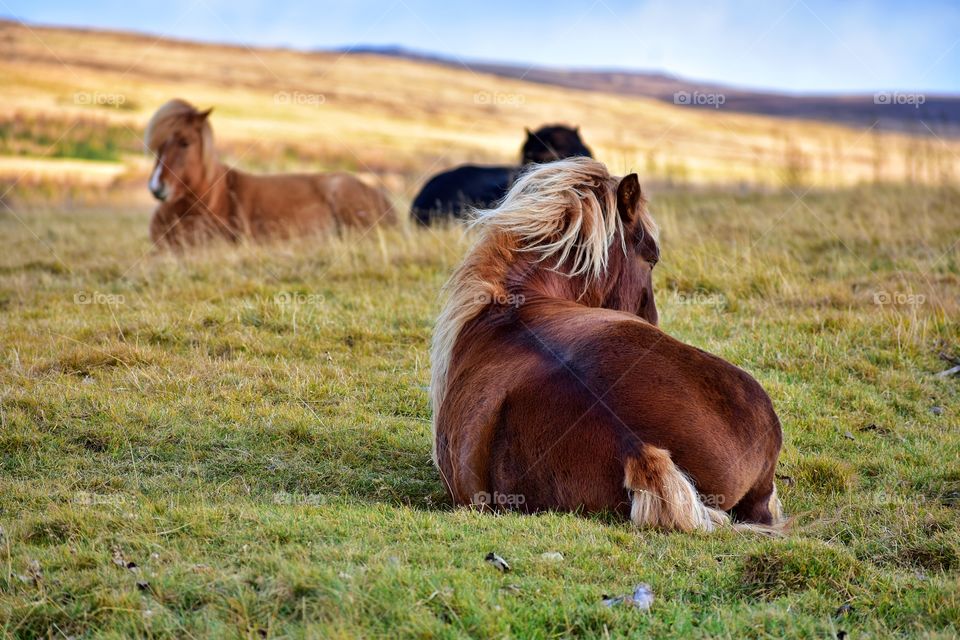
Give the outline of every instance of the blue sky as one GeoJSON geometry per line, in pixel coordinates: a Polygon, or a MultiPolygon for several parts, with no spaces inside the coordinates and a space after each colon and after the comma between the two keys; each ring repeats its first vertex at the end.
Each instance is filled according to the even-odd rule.
{"type": "Polygon", "coordinates": [[[348,46],[356,44],[397,45],[469,59],[495,60],[564,67],[590,67],[659,70],[691,78],[744,86],[800,92],[870,92],[878,89],[960,93],[960,1],[874,1],[784,0],[648,1],[598,0],[535,2],[520,0],[403,0],[324,2],[269,0],[170,0],[149,3],[115,0],[0,0],[0,14],[33,23],[126,29],[190,39],[311,49],[348,46]]]}

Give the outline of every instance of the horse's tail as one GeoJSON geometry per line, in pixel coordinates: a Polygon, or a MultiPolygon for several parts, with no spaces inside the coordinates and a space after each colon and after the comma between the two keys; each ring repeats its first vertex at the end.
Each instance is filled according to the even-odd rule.
{"type": "Polygon", "coordinates": [[[728,516],[721,511],[709,507],[704,504],[689,478],[678,469],[672,460],[668,451],[646,444],[634,448],[634,452],[627,456],[625,463],[625,486],[632,494],[631,519],[636,525],[686,531],[701,530],[712,531],[715,527],[728,521],[728,516]]]}
{"type": "Polygon", "coordinates": [[[687,531],[701,530],[712,531],[719,526],[729,526],[735,529],[775,535],[782,534],[787,523],[779,515],[779,501],[776,497],[775,487],[770,500],[778,506],[773,525],[742,523],[732,523],[729,514],[705,504],[691,481],[674,463],[668,451],[643,443],[626,456],[624,486],[632,493],[631,521],[638,526],[687,531]]]}

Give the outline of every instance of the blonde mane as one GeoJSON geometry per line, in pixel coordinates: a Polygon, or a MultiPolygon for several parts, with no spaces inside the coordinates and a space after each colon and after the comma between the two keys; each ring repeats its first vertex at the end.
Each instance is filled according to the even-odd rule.
{"type": "MultiPolygon", "coordinates": [[[[172,99],[160,107],[151,118],[146,127],[144,137],[145,146],[155,156],[159,154],[160,148],[173,132],[185,126],[189,120],[202,114],[196,107],[181,99],[172,99]]],[[[212,128],[207,120],[203,120],[202,129],[202,149],[204,166],[208,177],[212,172],[215,163],[212,128]]]]}
{"type": "MultiPolygon", "coordinates": [[[[480,313],[491,300],[505,299],[508,293],[502,279],[491,275],[498,271],[505,274],[505,268],[521,254],[527,254],[547,268],[568,277],[584,276],[590,281],[599,279],[607,269],[609,253],[614,242],[625,248],[624,228],[617,207],[617,190],[619,179],[610,175],[603,164],[589,158],[578,157],[535,166],[517,180],[498,208],[476,212],[471,227],[480,232],[475,244],[443,288],[448,297],[435,326],[431,350],[431,397],[434,431],[438,412],[444,399],[452,350],[463,327],[480,313]],[[498,249],[508,262],[499,269],[490,264],[493,249],[498,249]]],[[[656,235],[656,227],[642,207],[639,215],[645,230],[656,235]]]]}

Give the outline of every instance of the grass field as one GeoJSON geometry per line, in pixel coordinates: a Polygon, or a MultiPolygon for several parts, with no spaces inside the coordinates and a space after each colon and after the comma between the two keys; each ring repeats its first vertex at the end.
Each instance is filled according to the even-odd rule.
{"type": "Polygon", "coordinates": [[[550,87],[407,60],[204,45],[125,34],[37,28],[0,21],[0,70],[4,91],[0,120],[0,636],[9,637],[671,637],[958,637],[960,621],[960,379],[935,376],[960,354],[960,144],[957,140],[680,107],[648,100],[550,87]],[[463,229],[401,229],[264,246],[213,247],[180,259],[152,254],[147,238],[149,166],[138,139],[153,109],[175,95],[211,107],[218,150],[227,161],[255,171],[348,169],[387,187],[401,211],[428,175],[458,162],[512,162],[527,127],[560,120],[581,125],[585,140],[613,171],[640,170],[664,237],[656,294],[664,331],[745,367],[769,390],[785,428],[778,489],[795,528],[782,540],[733,533],[685,535],[638,531],[612,517],[493,515],[451,508],[430,458],[429,343],[441,285],[471,242],[463,229]],[[656,595],[650,611],[602,606],[602,596],[625,594],[644,581],[656,595]],[[514,571],[503,575],[483,560],[491,550],[509,560],[514,571]]]}
{"type": "Polygon", "coordinates": [[[779,483],[785,509],[797,519],[791,535],[775,540],[730,532],[690,535],[638,531],[611,517],[489,515],[451,508],[430,459],[428,346],[440,286],[470,241],[460,229],[413,230],[262,247],[214,248],[182,260],[149,254],[146,207],[76,209],[36,206],[0,210],[0,332],[0,635],[19,637],[460,637],[836,637],[955,637],[960,631],[960,394],[957,381],[934,376],[948,366],[937,354],[960,352],[960,258],[955,188],[862,188],[849,191],[744,195],[715,191],[653,193],[653,212],[663,228],[663,261],[655,273],[663,330],[747,368],[769,391],[786,428],[779,483]],[[650,611],[602,607],[601,596],[628,593],[639,582],[650,583],[656,598],[650,611]],[[513,572],[503,575],[483,561],[490,550],[512,562],[513,572]]]}

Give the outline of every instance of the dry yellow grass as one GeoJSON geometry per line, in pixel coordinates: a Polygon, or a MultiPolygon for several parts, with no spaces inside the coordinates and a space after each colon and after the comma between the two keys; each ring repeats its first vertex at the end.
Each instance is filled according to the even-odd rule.
{"type": "MultiPolygon", "coordinates": [[[[126,34],[39,28],[0,22],[4,46],[0,58],[5,93],[0,119],[25,114],[62,118],[65,128],[77,119],[95,117],[128,127],[132,136],[139,133],[153,109],[175,95],[216,109],[214,124],[219,144],[237,164],[257,169],[320,168],[332,165],[380,175],[398,196],[409,199],[428,174],[463,161],[508,162],[516,157],[525,127],[556,121],[580,124],[586,140],[614,171],[639,170],[645,180],[697,183],[746,182],[778,187],[805,184],[840,186],[869,181],[908,181],[937,184],[955,179],[960,161],[960,142],[803,121],[685,108],[651,100],[550,87],[426,63],[376,56],[315,53],[195,44],[126,34]]],[[[137,175],[146,171],[146,157],[125,158],[126,170],[137,175]]]]}

